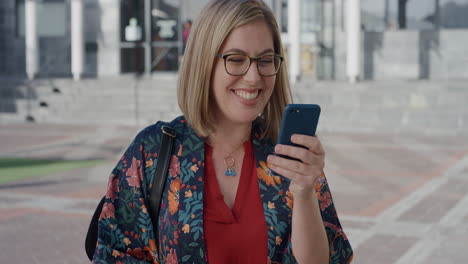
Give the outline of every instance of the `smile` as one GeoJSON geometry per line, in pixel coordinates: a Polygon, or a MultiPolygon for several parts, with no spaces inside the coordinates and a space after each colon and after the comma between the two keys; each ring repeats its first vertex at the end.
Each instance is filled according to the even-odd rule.
{"type": "Polygon", "coordinates": [[[256,98],[257,98],[258,94],[259,94],[259,90],[255,90],[254,92],[249,92],[238,90],[237,90],[233,92],[238,96],[246,100],[252,100],[256,98]]]}

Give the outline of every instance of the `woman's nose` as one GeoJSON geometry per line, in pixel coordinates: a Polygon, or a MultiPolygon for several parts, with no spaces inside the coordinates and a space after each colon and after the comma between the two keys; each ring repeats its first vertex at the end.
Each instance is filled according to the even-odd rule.
{"type": "Polygon", "coordinates": [[[261,77],[258,70],[257,63],[256,61],[252,61],[252,62],[247,72],[245,73],[244,78],[247,81],[252,82],[256,82],[260,80],[261,78],[261,77]]]}

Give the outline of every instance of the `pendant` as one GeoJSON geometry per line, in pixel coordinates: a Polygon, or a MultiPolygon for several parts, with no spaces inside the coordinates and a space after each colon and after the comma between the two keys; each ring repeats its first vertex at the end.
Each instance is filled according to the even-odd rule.
{"type": "Polygon", "coordinates": [[[230,168],[227,168],[225,172],[225,176],[236,176],[234,169],[230,168]]]}
{"type": "Polygon", "coordinates": [[[236,176],[235,169],[234,171],[234,166],[235,160],[231,157],[229,157],[224,159],[224,162],[226,166],[225,176],[236,176]]]}

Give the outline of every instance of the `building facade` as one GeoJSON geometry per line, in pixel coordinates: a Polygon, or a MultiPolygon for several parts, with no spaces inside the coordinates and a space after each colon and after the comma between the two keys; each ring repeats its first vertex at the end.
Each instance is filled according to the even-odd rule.
{"type": "MultiPolygon", "coordinates": [[[[26,76],[36,63],[35,77],[91,77],[114,76],[130,73],[176,72],[184,47],[184,22],[194,19],[208,0],[1,0],[0,5],[0,75],[26,76]],[[31,21],[31,5],[37,18],[31,21]]],[[[443,79],[468,78],[468,25],[468,0],[360,0],[361,34],[359,79],[443,79]]],[[[301,39],[301,73],[319,79],[345,79],[347,54],[347,13],[349,0],[301,0],[301,21],[300,25],[301,39]]],[[[279,0],[270,0],[266,3],[271,6],[279,22],[287,51],[289,46],[288,25],[288,6],[291,1],[279,0]]]]}

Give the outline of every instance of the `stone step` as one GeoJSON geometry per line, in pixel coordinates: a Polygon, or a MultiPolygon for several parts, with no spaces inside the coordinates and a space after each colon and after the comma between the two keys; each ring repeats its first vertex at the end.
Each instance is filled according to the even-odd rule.
{"type": "MultiPolygon", "coordinates": [[[[316,103],[321,105],[322,111],[319,128],[328,131],[344,131],[398,133],[404,131],[424,131],[424,133],[442,133],[453,134],[466,133],[468,129],[468,89],[464,81],[439,82],[435,81],[405,81],[363,82],[353,85],[343,82],[319,82],[311,80],[305,80],[292,88],[294,97],[296,103],[316,103]]],[[[31,113],[37,122],[80,124],[92,123],[131,124],[150,124],[158,120],[169,120],[181,114],[178,108],[176,92],[176,74],[158,77],[142,78],[136,83],[134,76],[124,76],[116,78],[88,79],[77,82],[67,79],[39,80],[30,82],[12,81],[3,82],[11,88],[0,90],[0,104],[1,122],[11,122],[15,113],[18,120],[24,121],[26,116],[31,113]],[[41,107],[39,103],[46,103],[48,107],[41,107]],[[53,92],[56,87],[60,92],[53,92]],[[138,113],[135,111],[138,102],[138,113]],[[134,85],[138,85],[137,91],[134,85]]]]}
{"type": "Polygon", "coordinates": [[[15,100],[11,99],[0,99],[0,113],[23,113],[21,114],[32,112],[33,112],[40,107],[37,100],[33,99],[19,99],[15,100]]]}
{"type": "MultiPolygon", "coordinates": [[[[416,83],[412,89],[408,83],[404,89],[395,84],[399,88],[395,89],[385,83],[370,84],[366,83],[352,86],[346,83],[326,83],[318,82],[310,85],[312,89],[305,86],[293,89],[295,103],[318,103],[324,107],[329,106],[346,109],[352,108],[375,109],[387,108],[422,109],[446,108],[456,111],[463,110],[465,102],[468,102],[468,94],[465,89],[456,88],[460,86],[443,84],[437,85],[430,82],[424,85],[416,83]]],[[[129,99],[133,100],[138,93],[138,103],[143,104],[152,104],[164,101],[176,101],[176,93],[175,82],[167,82],[156,86],[152,84],[153,80],[143,80],[136,92],[134,87],[128,88],[123,85],[113,87],[104,81],[94,80],[84,84],[67,81],[76,87],[62,89],[60,94],[53,93],[51,88],[47,86],[40,86],[35,89],[36,98],[47,102],[51,105],[76,104],[90,104],[88,105],[107,103],[112,100],[113,104],[128,104],[129,99]]],[[[125,80],[129,83],[133,80],[125,80]]],[[[63,86],[67,83],[63,81],[63,86]]]]}
{"type": "MultiPolygon", "coordinates": [[[[444,108],[456,110],[463,108],[468,100],[468,93],[432,93],[420,94],[415,92],[402,94],[388,93],[386,94],[382,92],[378,93],[371,92],[367,93],[347,92],[340,93],[335,90],[330,92],[298,92],[294,94],[294,101],[297,103],[317,103],[323,106],[330,106],[342,108],[354,107],[363,108],[410,108],[419,109],[444,108]]],[[[176,92],[172,90],[141,90],[136,93],[133,91],[103,92],[95,91],[91,93],[58,94],[50,92],[42,92],[38,91],[36,99],[57,105],[65,103],[88,104],[96,104],[107,103],[111,101],[115,104],[125,104],[138,97],[138,103],[151,103],[171,100],[176,104],[176,92]]]]}
{"type": "MultiPolygon", "coordinates": [[[[468,125],[468,110],[456,113],[444,111],[393,111],[383,110],[369,111],[357,109],[349,111],[345,111],[338,109],[324,108],[320,118],[321,123],[338,125],[338,127],[347,124],[354,126],[373,126],[377,127],[384,126],[419,126],[438,127],[447,129],[451,128],[458,129],[468,125]]],[[[175,107],[171,109],[167,107],[157,109],[141,108],[136,113],[135,109],[110,108],[99,111],[88,110],[55,112],[48,110],[49,115],[52,119],[59,115],[64,120],[71,122],[78,122],[82,121],[87,122],[104,122],[107,120],[115,118],[134,120],[137,116],[148,119],[161,114],[172,116],[176,116],[182,113],[175,107]]],[[[47,110],[41,109],[43,112],[47,110]]]]}
{"type": "Polygon", "coordinates": [[[19,113],[8,113],[0,112],[0,123],[1,125],[12,124],[21,124],[26,122],[26,115],[19,113]]]}

